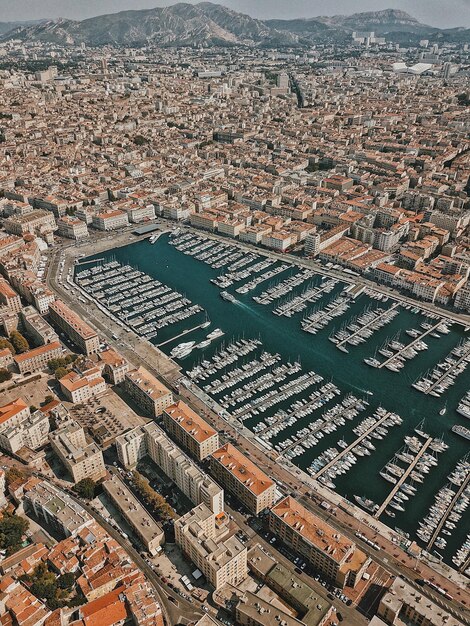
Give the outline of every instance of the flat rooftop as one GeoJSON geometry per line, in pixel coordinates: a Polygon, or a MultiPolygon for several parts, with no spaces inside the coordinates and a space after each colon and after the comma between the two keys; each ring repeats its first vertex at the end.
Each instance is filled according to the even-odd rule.
{"type": "Polygon", "coordinates": [[[122,513],[131,523],[136,529],[143,539],[148,543],[152,542],[157,537],[161,537],[163,530],[134,496],[124,483],[114,474],[111,479],[103,482],[103,487],[122,513]]]}

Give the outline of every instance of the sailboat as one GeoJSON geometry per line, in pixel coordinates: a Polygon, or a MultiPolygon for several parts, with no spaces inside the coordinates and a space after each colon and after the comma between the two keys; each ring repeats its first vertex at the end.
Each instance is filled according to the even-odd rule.
{"type": "Polygon", "coordinates": [[[447,409],[447,403],[445,403],[444,407],[439,411],[439,415],[443,416],[446,413],[447,409]]]}

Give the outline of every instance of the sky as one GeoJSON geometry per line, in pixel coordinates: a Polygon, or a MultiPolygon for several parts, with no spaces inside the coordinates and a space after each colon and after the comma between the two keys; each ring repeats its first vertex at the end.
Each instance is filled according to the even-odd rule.
{"type": "MultiPolygon", "coordinates": [[[[287,0],[219,0],[220,4],[261,19],[278,18],[312,17],[320,15],[349,14],[356,12],[394,8],[405,10],[422,22],[434,26],[445,28],[457,26],[470,27],[470,0],[287,0]]],[[[97,15],[116,12],[121,10],[150,8],[175,4],[177,0],[13,0],[0,0],[0,21],[28,20],[35,19],[64,17],[74,19],[81,19],[97,15]]],[[[197,3],[198,0],[186,0],[191,3],[197,3]]]]}

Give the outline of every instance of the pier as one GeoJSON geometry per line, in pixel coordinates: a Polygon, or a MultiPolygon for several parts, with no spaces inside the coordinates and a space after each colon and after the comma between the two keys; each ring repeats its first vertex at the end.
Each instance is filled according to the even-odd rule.
{"type": "Polygon", "coordinates": [[[392,413],[388,412],[378,420],[372,425],[363,433],[352,443],[348,447],[344,449],[315,474],[311,475],[313,479],[317,479],[326,472],[334,465],[344,456],[354,448],[361,443],[363,439],[364,439],[379,426],[389,418],[392,413]]]}
{"type": "Polygon", "coordinates": [[[204,322],[192,328],[186,330],[182,332],[178,335],[167,340],[159,344],[157,344],[157,347],[161,348],[160,347],[170,343],[178,339],[199,329],[203,328],[206,323],[207,322],[204,322]]]}
{"type": "Polygon", "coordinates": [[[325,284],[319,287],[315,287],[311,290],[307,290],[307,295],[304,297],[301,295],[295,297],[291,303],[277,307],[279,311],[279,315],[290,317],[291,312],[298,312],[305,309],[305,307],[308,303],[317,301],[323,292],[333,289],[337,282],[332,286],[330,281],[325,281],[325,284]],[[301,307],[297,311],[297,307],[301,307]]]}
{"type": "MultiPolygon", "coordinates": [[[[454,508],[455,505],[458,500],[467,487],[470,482],[470,472],[468,472],[466,477],[462,484],[458,490],[455,494],[436,528],[433,533],[426,548],[427,552],[431,549],[448,517],[454,508]]],[[[470,554],[467,560],[467,568],[468,566],[468,561],[470,561],[470,554]]],[[[463,572],[466,568],[465,566],[463,572]]]]}
{"type": "Polygon", "coordinates": [[[444,380],[455,371],[458,366],[469,357],[470,353],[470,348],[463,353],[463,354],[454,365],[447,370],[423,392],[426,394],[429,394],[444,380]]]}
{"type": "Polygon", "coordinates": [[[421,335],[405,346],[391,357],[387,358],[384,362],[377,366],[377,369],[380,369],[384,367],[392,361],[398,357],[405,351],[410,348],[412,348],[420,341],[429,334],[436,330],[442,323],[440,319],[439,322],[429,329],[423,332],[421,335]]]}
{"type": "Polygon", "coordinates": [[[399,490],[415,467],[429,446],[432,442],[434,438],[432,437],[428,437],[416,455],[412,462],[405,471],[403,475],[399,478],[397,482],[383,503],[379,506],[378,510],[374,514],[374,518],[379,518],[387,507],[395,495],[399,490]]]}
{"type": "Polygon", "coordinates": [[[339,350],[343,345],[348,343],[357,336],[361,336],[362,333],[371,326],[375,325],[378,322],[384,317],[390,314],[390,312],[398,307],[398,303],[396,301],[390,308],[384,311],[379,315],[374,317],[371,321],[364,325],[356,331],[352,332],[347,338],[338,342],[336,346],[339,350]]]}

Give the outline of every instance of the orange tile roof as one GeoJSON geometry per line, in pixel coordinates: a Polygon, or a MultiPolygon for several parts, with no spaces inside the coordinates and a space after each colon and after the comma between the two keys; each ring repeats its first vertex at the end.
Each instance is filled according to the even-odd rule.
{"type": "Polygon", "coordinates": [[[183,401],[179,401],[165,409],[164,413],[175,422],[193,438],[199,443],[201,443],[214,436],[216,432],[208,423],[187,405],[183,401]]]}
{"type": "Polygon", "coordinates": [[[23,362],[42,354],[46,354],[53,351],[61,349],[61,345],[59,341],[46,344],[38,347],[27,351],[21,354],[14,355],[14,360],[17,362],[23,362]]]}
{"type": "Polygon", "coordinates": [[[323,520],[308,510],[291,497],[288,496],[272,508],[272,513],[281,518],[283,522],[295,530],[318,549],[323,552],[330,558],[341,565],[350,555],[353,548],[355,548],[355,544],[323,520]]]}
{"type": "Polygon", "coordinates": [[[118,588],[103,596],[87,604],[81,608],[81,612],[83,621],[86,626],[111,626],[127,618],[127,613],[125,601],[121,594],[125,589],[119,586],[118,588]]]}
{"type": "Polygon", "coordinates": [[[248,489],[255,495],[259,495],[274,485],[273,481],[251,461],[231,444],[227,443],[218,450],[211,456],[221,464],[248,489]]]}
{"type": "Polygon", "coordinates": [[[6,405],[0,407],[0,424],[4,423],[10,419],[15,416],[20,412],[28,408],[25,402],[21,398],[17,398],[19,399],[13,401],[6,405]]]}

